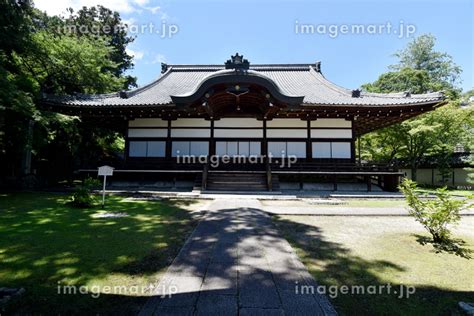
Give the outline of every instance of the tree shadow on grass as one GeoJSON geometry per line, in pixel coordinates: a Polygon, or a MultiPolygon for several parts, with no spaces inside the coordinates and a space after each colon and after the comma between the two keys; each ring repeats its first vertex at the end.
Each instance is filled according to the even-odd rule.
{"type": "Polygon", "coordinates": [[[460,257],[467,259],[472,259],[474,251],[466,247],[466,243],[464,240],[457,238],[451,238],[441,243],[434,242],[434,241],[431,237],[415,234],[412,235],[416,237],[416,241],[423,246],[428,245],[432,245],[434,253],[446,253],[453,254],[460,257]]]}
{"type": "MultiPolygon", "coordinates": [[[[76,285],[86,285],[114,274],[136,277],[144,276],[152,278],[157,271],[167,266],[194,227],[195,223],[188,212],[178,207],[179,203],[108,203],[109,211],[126,211],[129,217],[97,219],[90,216],[100,209],[78,210],[59,205],[58,197],[47,195],[23,195],[8,201],[0,201],[0,278],[4,287],[25,287],[28,293],[6,312],[23,314],[135,314],[147,297],[104,295],[94,299],[87,295],[57,295],[57,283],[64,280],[76,285]]],[[[355,256],[341,244],[328,241],[319,227],[277,219],[276,224],[293,245],[300,250],[301,259],[307,264],[316,281],[323,285],[366,285],[379,286],[387,284],[382,276],[384,272],[405,272],[404,268],[387,260],[369,260],[355,256]]],[[[208,235],[193,239],[182,254],[178,273],[206,271],[203,263],[208,256],[211,243],[225,257],[229,259],[235,254],[236,234],[248,231],[266,249],[273,250],[277,247],[283,247],[271,237],[279,235],[264,221],[258,221],[240,208],[232,218],[216,217],[212,220],[207,220],[201,228],[208,226],[208,235]]],[[[399,300],[388,294],[376,295],[341,295],[334,300],[342,313],[363,315],[380,314],[426,314],[433,311],[438,314],[451,314],[453,302],[472,298],[472,293],[451,291],[434,287],[417,287],[415,299],[399,300]]],[[[253,249],[250,242],[243,250],[246,255],[258,254],[259,249],[253,249]]],[[[219,269],[216,276],[229,280],[236,276],[228,276],[219,269]]],[[[249,280],[247,286],[254,287],[256,281],[249,280]]],[[[277,277],[284,279],[285,275],[272,274],[277,277]]],[[[184,293],[183,299],[189,298],[189,294],[184,293]]]]}
{"type": "Polygon", "coordinates": [[[274,219],[277,226],[290,243],[303,251],[299,253],[303,261],[312,261],[315,265],[316,269],[312,271],[315,276],[317,281],[323,284],[359,284],[362,280],[365,285],[379,285],[384,282],[377,275],[386,272],[404,272],[405,268],[386,260],[367,260],[352,254],[349,249],[345,248],[342,244],[329,241],[325,238],[320,228],[315,226],[307,225],[277,218],[274,219]]]}
{"type": "Polygon", "coordinates": [[[20,299],[8,305],[7,313],[32,314],[76,314],[80,311],[86,313],[134,313],[143,301],[132,296],[124,296],[117,302],[113,296],[104,296],[96,300],[86,295],[58,295],[58,285],[71,285],[81,286],[101,283],[106,285],[110,277],[117,282],[138,283],[150,278],[167,266],[177,253],[196,223],[190,212],[181,208],[183,204],[170,201],[148,203],[129,201],[124,202],[122,197],[107,197],[106,212],[125,212],[128,216],[120,218],[96,218],[92,215],[102,211],[99,206],[89,209],[75,209],[65,204],[69,196],[38,193],[9,194],[0,198],[0,287],[25,288],[26,292],[20,299]]]}
{"type": "MultiPolygon", "coordinates": [[[[393,275],[409,273],[405,267],[381,258],[377,260],[368,260],[355,255],[341,243],[333,242],[325,237],[321,228],[315,225],[308,225],[284,219],[280,217],[274,217],[274,221],[281,232],[297,251],[299,256],[318,283],[329,287],[334,286],[338,287],[355,285],[373,286],[377,287],[387,285],[389,279],[383,277],[385,273],[393,275]]],[[[453,290],[429,285],[416,285],[416,293],[408,297],[400,297],[400,288],[405,285],[391,283],[392,289],[398,291],[389,293],[383,291],[375,295],[361,294],[339,294],[335,297],[329,297],[340,314],[355,315],[441,315],[459,315],[457,301],[472,301],[474,297],[474,292],[453,290]]]]}

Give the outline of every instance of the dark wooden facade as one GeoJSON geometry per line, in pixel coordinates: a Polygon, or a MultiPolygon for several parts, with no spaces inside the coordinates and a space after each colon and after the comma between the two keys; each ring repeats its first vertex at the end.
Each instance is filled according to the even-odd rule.
{"type": "Polygon", "coordinates": [[[100,96],[47,96],[42,104],[53,111],[82,116],[86,120],[115,128],[123,133],[126,139],[125,159],[116,165],[116,172],[130,174],[202,174],[202,188],[206,190],[208,173],[252,173],[265,175],[267,189],[273,189],[274,175],[284,177],[293,176],[317,181],[317,177],[329,178],[335,189],[338,178],[353,177],[368,183],[369,190],[373,179],[387,190],[394,190],[400,173],[391,166],[363,165],[355,159],[355,139],[365,133],[397,123],[433,109],[445,103],[442,94],[412,95],[408,92],[397,94],[374,94],[340,88],[325,79],[320,72],[320,64],[274,65],[256,65],[250,68],[250,63],[237,54],[223,66],[217,65],[163,65],[163,77],[151,84],[133,91],[100,96]],[[194,144],[200,153],[208,157],[222,156],[222,147],[248,146],[265,159],[259,164],[227,164],[215,168],[208,162],[178,164],[175,147],[184,146],[188,141],[190,150],[194,144]],[[268,158],[269,153],[282,146],[296,150],[297,161],[290,166],[281,166],[268,158]],[[146,154],[151,145],[153,150],[153,155],[146,154]],[[325,155],[328,147],[330,155],[325,155]]]}

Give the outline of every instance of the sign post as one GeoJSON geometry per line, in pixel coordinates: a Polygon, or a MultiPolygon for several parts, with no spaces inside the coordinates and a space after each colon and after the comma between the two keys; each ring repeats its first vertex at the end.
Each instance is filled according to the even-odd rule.
{"type": "Polygon", "coordinates": [[[106,165],[98,168],[98,176],[103,176],[103,181],[102,204],[102,208],[106,207],[105,206],[105,197],[106,181],[106,177],[111,175],[112,177],[114,168],[106,165]]]}

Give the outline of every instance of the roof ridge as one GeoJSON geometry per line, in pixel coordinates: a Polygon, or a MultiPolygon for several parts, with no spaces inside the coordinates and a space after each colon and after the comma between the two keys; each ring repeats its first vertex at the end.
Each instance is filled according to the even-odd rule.
{"type": "Polygon", "coordinates": [[[310,72],[320,83],[333,90],[337,92],[342,93],[347,95],[352,91],[348,89],[338,85],[327,79],[321,72],[317,72],[313,67],[310,67],[310,72]]]}
{"type": "MultiPolygon", "coordinates": [[[[263,67],[268,68],[285,68],[304,67],[308,68],[314,65],[314,63],[283,63],[281,64],[250,64],[250,68],[255,68],[255,67],[259,68],[263,67]]],[[[170,67],[173,67],[174,69],[187,68],[225,68],[225,64],[166,64],[170,67]]]]}
{"type": "Polygon", "coordinates": [[[127,91],[126,92],[128,97],[134,96],[134,95],[138,93],[146,90],[153,87],[154,86],[160,82],[172,72],[173,67],[169,65],[167,71],[160,75],[158,78],[151,82],[141,87],[139,87],[133,90],[127,91]]]}
{"type": "Polygon", "coordinates": [[[362,95],[366,96],[382,98],[412,98],[416,99],[417,98],[442,97],[444,96],[443,92],[432,92],[420,94],[412,94],[408,92],[402,92],[379,93],[373,92],[362,92],[362,95]]]}

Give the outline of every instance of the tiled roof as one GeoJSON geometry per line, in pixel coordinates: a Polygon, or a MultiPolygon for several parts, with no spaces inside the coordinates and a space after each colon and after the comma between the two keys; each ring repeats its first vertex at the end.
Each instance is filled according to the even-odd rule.
{"type": "MultiPolygon", "coordinates": [[[[270,65],[251,65],[249,69],[257,72],[273,81],[284,94],[304,97],[302,105],[307,106],[315,105],[352,106],[383,106],[406,105],[429,103],[433,103],[443,100],[443,94],[438,92],[426,94],[393,93],[387,94],[360,92],[360,97],[352,97],[354,91],[340,87],[326,79],[314,64],[286,64],[282,65],[274,64],[270,65]]],[[[119,93],[114,93],[101,95],[47,96],[45,101],[75,106],[108,107],[160,105],[173,105],[171,96],[185,95],[195,90],[206,77],[224,69],[224,65],[167,65],[167,70],[162,76],[150,84],[134,90],[126,92],[126,97],[121,97],[119,93]]]]}

